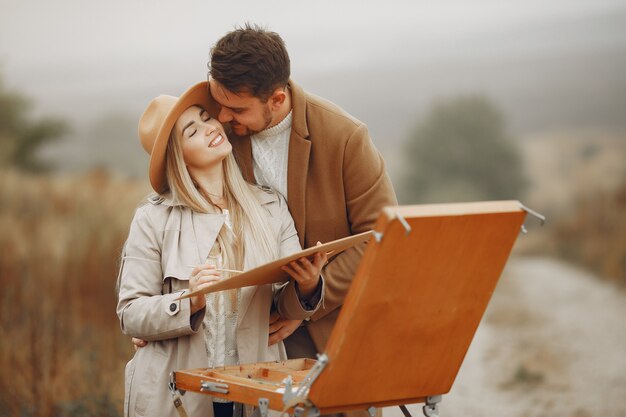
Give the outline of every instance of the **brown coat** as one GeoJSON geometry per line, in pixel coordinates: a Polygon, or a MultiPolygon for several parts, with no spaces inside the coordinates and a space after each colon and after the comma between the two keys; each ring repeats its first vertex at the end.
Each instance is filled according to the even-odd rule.
{"type": "MultiPolygon", "coordinates": [[[[317,241],[326,242],[372,229],[382,207],[398,203],[382,157],[374,146],[365,125],[331,102],[307,93],[291,80],[290,85],[293,113],[293,119],[289,145],[288,168],[288,206],[294,220],[301,245],[306,248],[315,245],[317,241]]],[[[365,244],[346,251],[332,259],[322,272],[326,287],[324,306],[305,324],[319,352],[323,351],[363,252],[365,244]]],[[[249,137],[230,136],[238,162],[247,180],[254,183],[251,142],[249,137]]]]}
{"type": "MultiPolygon", "coordinates": [[[[150,203],[139,208],[134,217],[124,249],[118,281],[119,294],[117,312],[124,334],[150,341],[146,347],[139,349],[126,367],[125,380],[125,416],[178,416],[168,389],[169,374],[173,371],[208,367],[208,360],[202,328],[204,309],[191,316],[189,299],[174,301],[188,286],[188,278],[194,266],[203,262],[224,222],[225,215],[196,213],[186,207],[173,205],[170,199],[153,198],[150,203]]],[[[282,313],[294,319],[305,319],[313,312],[302,309],[292,282],[284,286],[274,288],[270,285],[242,288],[236,333],[239,358],[241,364],[287,359],[282,343],[268,347],[269,315],[273,299],[282,313]]],[[[255,191],[263,207],[267,209],[269,222],[281,240],[280,255],[285,256],[300,250],[295,228],[285,203],[276,193],[268,193],[255,187],[255,191]]],[[[213,416],[211,396],[187,392],[183,397],[183,403],[190,416],[213,416]]]]}

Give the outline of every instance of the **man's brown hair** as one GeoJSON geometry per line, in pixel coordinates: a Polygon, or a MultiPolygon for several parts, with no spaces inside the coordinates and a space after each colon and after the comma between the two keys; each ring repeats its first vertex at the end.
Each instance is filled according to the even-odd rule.
{"type": "Polygon", "coordinates": [[[237,28],[219,39],[210,52],[209,75],[230,91],[237,93],[245,92],[266,101],[276,88],[283,87],[287,84],[290,76],[290,60],[283,40],[277,33],[266,30],[256,25],[245,24],[245,26],[237,28]]]}

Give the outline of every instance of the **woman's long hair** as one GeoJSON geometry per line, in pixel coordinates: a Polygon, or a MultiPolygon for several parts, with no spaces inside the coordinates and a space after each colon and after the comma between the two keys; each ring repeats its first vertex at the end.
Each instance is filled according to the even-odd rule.
{"type": "MultiPolygon", "coordinates": [[[[236,163],[234,156],[230,153],[223,161],[224,187],[224,195],[232,224],[232,232],[226,227],[222,227],[217,238],[222,251],[223,267],[231,269],[246,270],[275,259],[279,256],[279,238],[272,229],[268,220],[268,213],[261,205],[255,195],[251,185],[245,181],[236,163]]],[[[189,207],[196,212],[207,213],[214,211],[217,207],[212,201],[210,196],[205,194],[197,187],[190,175],[184,161],[180,139],[173,129],[170,136],[166,154],[166,175],[169,188],[175,202],[189,207]]]]}

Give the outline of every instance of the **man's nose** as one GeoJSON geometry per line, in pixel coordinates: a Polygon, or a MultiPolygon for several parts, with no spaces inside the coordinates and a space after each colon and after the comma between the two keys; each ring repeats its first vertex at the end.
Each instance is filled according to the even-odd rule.
{"type": "Polygon", "coordinates": [[[231,112],[227,109],[223,107],[219,110],[218,119],[221,123],[226,123],[231,121],[233,118],[231,112]]]}

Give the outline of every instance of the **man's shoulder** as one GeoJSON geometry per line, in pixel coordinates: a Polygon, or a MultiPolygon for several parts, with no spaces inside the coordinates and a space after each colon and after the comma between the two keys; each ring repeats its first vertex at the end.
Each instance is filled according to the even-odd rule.
{"type": "Polygon", "coordinates": [[[364,124],[361,121],[346,111],[338,105],[329,100],[312,93],[305,91],[305,95],[307,104],[307,113],[309,120],[317,118],[333,120],[334,123],[343,123],[347,125],[356,128],[364,124]]]}
{"type": "Polygon", "coordinates": [[[329,100],[309,92],[292,82],[293,120],[292,129],[302,136],[312,141],[322,142],[326,145],[338,147],[333,149],[339,149],[346,146],[349,141],[369,140],[369,135],[366,124],[350,114],[338,105],[329,100]]]}

